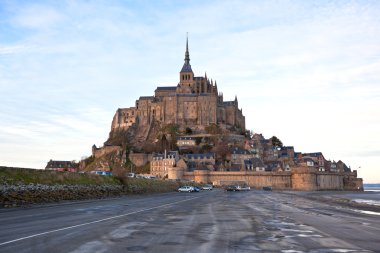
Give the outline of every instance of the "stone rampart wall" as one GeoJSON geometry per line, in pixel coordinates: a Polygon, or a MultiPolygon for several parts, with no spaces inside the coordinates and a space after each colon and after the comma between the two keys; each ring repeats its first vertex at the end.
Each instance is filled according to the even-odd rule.
{"type": "MultiPolygon", "coordinates": [[[[180,172],[183,179],[194,181],[201,183],[211,183],[215,185],[238,184],[246,184],[253,188],[260,189],[265,186],[271,186],[275,189],[282,190],[299,190],[303,191],[326,190],[363,190],[362,179],[358,179],[354,173],[317,172],[308,168],[296,168],[291,172],[266,172],[248,171],[226,172],[200,170],[196,170],[192,172],[180,172]]],[[[177,180],[180,175],[176,174],[177,180]]]]}
{"type": "Polygon", "coordinates": [[[316,174],[317,184],[317,189],[320,190],[343,190],[344,188],[343,179],[343,175],[339,173],[329,173],[323,172],[325,173],[320,172],[316,174]]]}
{"type": "Polygon", "coordinates": [[[151,161],[151,155],[143,153],[130,153],[129,156],[129,158],[135,166],[140,167],[145,165],[149,162],[151,161]]]}
{"type": "Polygon", "coordinates": [[[243,182],[251,187],[260,189],[265,186],[271,186],[276,189],[291,189],[291,172],[259,172],[245,171],[229,172],[207,171],[195,171],[193,172],[185,172],[183,175],[184,179],[193,180],[197,182],[208,183],[212,183],[215,185],[219,185],[234,184],[234,182],[238,184],[243,182]]]}
{"type": "Polygon", "coordinates": [[[94,150],[94,154],[95,158],[98,158],[103,156],[109,153],[114,152],[118,152],[122,149],[121,148],[120,146],[103,146],[105,147],[97,148],[98,149],[94,150]]]}

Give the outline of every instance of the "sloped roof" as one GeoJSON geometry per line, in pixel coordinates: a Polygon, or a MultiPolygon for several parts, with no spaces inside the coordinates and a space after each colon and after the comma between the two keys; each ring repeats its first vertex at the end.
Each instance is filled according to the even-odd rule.
{"type": "Polygon", "coordinates": [[[79,166],[79,164],[71,161],[56,161],[50,160],[47,164],[45,168],[47,169],[52,168],[78,168],[79,166]]]}
{"type": "Polygon", "coordinates": [[[175,86],[160,86],[162,87],[158,87],[157,86],[156,91],[175,91],[177,87],[175,86]]]}

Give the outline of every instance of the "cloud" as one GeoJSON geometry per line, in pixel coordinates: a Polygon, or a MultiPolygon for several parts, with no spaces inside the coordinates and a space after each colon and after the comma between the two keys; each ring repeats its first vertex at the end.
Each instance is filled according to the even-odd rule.
{"type": "Polygon", "coordinates": [[[6,13],[0,11],[2,18],[0,35],[5,38],[0,46],[0,97],[2,104],[0,108],[1,135],[0,153],[7,156],[0,162],[13,163],[13,152],[31,152],[29,146],[39,147],[32,151],[35,158],[25,158],[41,167],[46,160],[54,157],[67,159],[88,153],[92,143],[101,144],[107,137],[113,114],[117,108],[133,106],[139,96],[152,95],[157,85],[177,85],[179,71],[183,63],[186,32],[189,32],[191,64],[197,76],[207,75],[218,82],[218,87],[228,101],[237,95],[246,117],[248,127],[261,132],[266,136],[277,135],[285,142],[301,151],[324,151],[328,157],[342,156],[350,161],[351,150],[375,151],[379,145],[379,112],[380,33],[379,4],[372,2],[346,2],[334,1],[327,4],[301,1],[267,1],[263,2],[229,1],[153,2],[95,1],[37,2],[20,4],[12,1],[5,4],[6,13]],[[10,145],[14,151],[6,149],[10,145]]]}
{"type": "Polygon", "coordinates": [[[19,5],[15,14],[11,20],[11,23],[15,26],[17,26],[32,29],[42,30],[50,28],[55,26],[61,22],[63,22],[65,19],[64,15],[52,6],[45,5],[39,4],[28,4],[24,5],[19,5]]]}

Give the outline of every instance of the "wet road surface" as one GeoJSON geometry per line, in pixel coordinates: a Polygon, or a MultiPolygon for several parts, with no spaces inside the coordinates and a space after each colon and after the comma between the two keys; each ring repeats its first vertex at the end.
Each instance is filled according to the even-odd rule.
{"type": "Polygon", "coordinates": [[[241,192],[226,192],[219,189],[197,193],[172,193],[137,196],[128,196],[120,198],[77,202],[16,209],[0,209],[0,252],[70,252],[74,253],[117,252],[290,252],[380,252],[380,215],[363,213],[347,207],[328,204],[305,198],[296,194],[288,193],[259,191],[241,192]]]}

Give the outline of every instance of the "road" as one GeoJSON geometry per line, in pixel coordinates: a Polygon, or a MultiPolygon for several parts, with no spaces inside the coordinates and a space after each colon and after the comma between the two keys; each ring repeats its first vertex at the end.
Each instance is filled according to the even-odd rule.
{"type": "Polygon", "coordinates": [[[262,252],[380,252],[380,216],[358,212],[345,207],[326,204],[305,198],[296,194],[260,191],[240,192],[227,192],[216,190],[197,193],[171,193],[136,196],[126,196],[121,198],[84,201],[15,209],[0,209],[0,252],[50,252],[57,253],[66,252],[77,253],[114,252],[262,252]]]}

